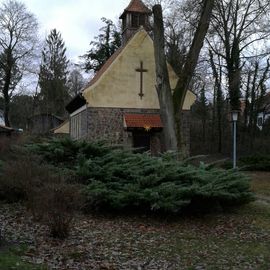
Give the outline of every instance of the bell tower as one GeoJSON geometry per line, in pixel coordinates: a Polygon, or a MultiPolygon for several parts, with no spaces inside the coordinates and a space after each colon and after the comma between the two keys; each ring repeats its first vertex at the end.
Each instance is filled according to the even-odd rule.
{"type": "Polygon", "coordinates": [[[127,42],[135,33],[142,25],[146,31],[150,31],[151,27],[150,26],[149,17],[150,17],[152,13],[150,9],[140,0],[131,0],[130,4],[129,4],[120,17],[122,21],[122,41],[123,45],[127,43],[127,42]]]}

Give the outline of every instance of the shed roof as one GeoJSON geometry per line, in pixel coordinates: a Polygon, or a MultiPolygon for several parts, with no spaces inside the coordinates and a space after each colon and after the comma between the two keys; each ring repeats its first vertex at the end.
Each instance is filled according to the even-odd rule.
{"type": "Polygon", "coordinates": [[[128,128],[150,128],[148,129],[155,128],[162,128],[163,126],[161,119],[159,114],[125,114],[124,116],[125,126],[128,128]]]}
{"type": "MultiPolygon", "coordinates": [[[[83,98],[82,93],[80,93],[74,97],[69,103],[66,107],[66,109],[70,114],[74,112],[83,106],[86,105],[86,101],[84,97],[83,98]]],[[[92,81],[91,80],[87,87],[89,87],[90,86],[92,81]]]]}

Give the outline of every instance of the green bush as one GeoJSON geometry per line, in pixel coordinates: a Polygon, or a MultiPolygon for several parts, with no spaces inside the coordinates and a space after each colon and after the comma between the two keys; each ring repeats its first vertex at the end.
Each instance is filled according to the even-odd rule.
{"type": "Polygon", "coordinates": [[[270,171],[270,155],[252,155],[254,156],[249,156],[241,158],[239,160],[241,165],[245,170],[256,171],[270,171]]]}
{"type": "Polygon", "coordinates": [[[69,167],[73,168],[75,166],[79,156],[85,156],[89,158],[92,157],[96,157],[101,156],[109,152],[109,148],[102,142],[95,143],[90,144],[85,142],[78,141],[74,141],[68,138],[62,139],[53,139],[45,143],[38,143],[28,144],[25,148],[43,157],[45,161],[46,161],[59,167],[63,166],[65,167],[69,167]]]}
{"type": "Polygon", "coordinates": [[[244,175],[232,170],[227,171],[216,169],[209,169],[203,165],[198,168],[193,166],[184,166],[181,162],[173,161],[165,161],[161,158],[154,158],[144,154],[136,154],[136,155],[121,151],[115,151],[106,156],[101,160],[87,160],[85,161],[88,166],[88,171],[89,183],[86,189],[89,207],[99,208],[111,208],[116,210],[120,210],[132,208],[142,209],[148,211],[158,211],[179,213],[187,209],[194,210],[198,207],[202,209],[211,211],[214,208],[233,206],[248,202],[252,199],[252,195],[249,189],[249,181],[244,175]]]}
{"type": "Polygon", "coordinates": [[[55,140],[44,145],[35,145],[32,149],[42,155],[46,160],[56,164],[56,160],[62,166],[70,166],[75,172],[84,185],[84,192],[87,198],[87,209],[111,209],[120,211],[133,209],[148,212],[159,212],[180,213],[189,210],[203,210],[210,211],[227,207],[236,206],[251,201],[253,198],[250,188],[249,179],[245,176],[234,170],[224,170],[212,168],[202,165],[198,168],[176,160],[170,153],[160,157],[152,157],[147,154],[135,154],[127,150],[110,148],[102,143],[98,143],[92,144],[84,142],[73,142],[70,140],[55,140]]]}

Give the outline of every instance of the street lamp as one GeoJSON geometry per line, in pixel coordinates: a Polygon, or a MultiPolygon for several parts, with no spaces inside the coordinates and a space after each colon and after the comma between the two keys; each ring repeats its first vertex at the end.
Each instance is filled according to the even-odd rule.
{"type": "Polygon", "coordinates": [[[237,141],[236,130],[237,124],[239,113],[239,111],[237,110],[232,110],[231,113],[231,119],[233,123],[233,167],[235,170],[236,166],[236,162],[237,146],[237,141]]]}

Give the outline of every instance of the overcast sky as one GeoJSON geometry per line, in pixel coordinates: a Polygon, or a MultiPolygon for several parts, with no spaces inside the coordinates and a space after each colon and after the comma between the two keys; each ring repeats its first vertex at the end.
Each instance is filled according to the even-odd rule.
{"type": "MultiPolygon", "coordinates": [[[[129,4],[130,0],[47,0],[43,1],[39,0],[21,0],[31,12],[35,14],[40,24],[40,35],[43,39],[47,36],[51,29],[55,28],[60,31],[65,42],[69,59],[76,61],[78,56],[83,55],[89,48],[89,44],[99,32],[98,30],[102,27],[101,17],[105,17],[116,22],[119,16],[124,9],[129,4]]],[[[0,0],[1,3],[4,0],[0,0]]]]}

